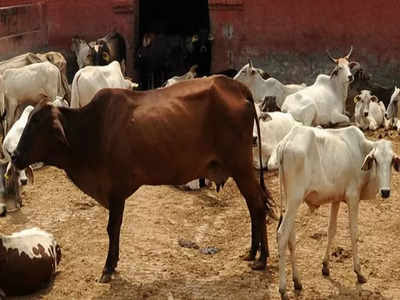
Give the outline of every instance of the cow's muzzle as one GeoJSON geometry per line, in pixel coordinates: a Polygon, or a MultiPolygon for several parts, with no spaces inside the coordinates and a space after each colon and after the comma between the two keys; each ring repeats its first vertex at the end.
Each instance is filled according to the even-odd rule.
{"type": "Polygon", "coordinates": [[[364,117],[368,117],[368,112],[364,112],[364,117]]]}
{"type": "Polygon", "coordinates": [[[253,136],[253,144],[252,142],[253,147],[257,146],[257,141],[258,137],[257,136],[253,136]]]}
{"type": "Polygon", "coordinates": [[[388,198],[390,195],[390,189],[383,189],[382,188],[381,193],[382,198],[388,198]]]}

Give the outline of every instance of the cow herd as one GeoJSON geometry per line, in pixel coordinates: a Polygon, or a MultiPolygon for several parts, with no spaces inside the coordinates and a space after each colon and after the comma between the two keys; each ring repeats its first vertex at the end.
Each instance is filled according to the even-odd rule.
{"type": "MultiPolygon", "coordinates": [[[[397,111],[400,89],[393,87],[390,94],[383,87],[372,84],[359,63],[349,60],[353,50],[339,59],[328,56],[335,65],[329,75],[319,74],[313,84],[284,84],[254,66],[251,61],[240,69],[233,78],[221,75],[197,77],[195,64],[184,74],[177,74],[166,81],[163,87],[137,92],[138,85],[125,76],[125,45],[120,34],[111,33],[94,43],[74,37],[71,48],[81,69],[74,76],[71,88],[65,85],[65,64],[58,64],[53,58],[62,54],[28,54],[0,63],[0,106],[3,141],[2,147],[3,157],[0,161],[0,215],[5,216],[10,199],[16,201],[15,208],[23,205],[19,189],[33,179],[32,167],[38,163],[55,166],[63,170],[75,185],[109,211],[108,225],[109,247],[100,282],[110,282],[118,264],[120,232],[126,199],[143,185],[194,185],[192,181],[203,177],[215,183],[217,192],[231,176],[245,199],[251,219],[251,233],[250,250],[244,258],[253,262],[252,269],[265,269],[269,252],[265,217],[271,212],[272,199],[264,183],[263,170],[278,170],[281,189],[281,215],[277,235],[279,259],[279,289],[282,299],[287,299],[285,266],[287,247],[291,253],[294,289],[303,289],[296,263],[296,243],[295,218],[300,204],[304,202],[312,209],[331,203],[327,248],[322,265],[322,275],[329,276],[330,249],[336,230],[336,222],[340,202],[346,202],[349,208],[354,271],[360,284],[367,281],[360,269],[357,244],[357,221],[360,200],[374,198],[378,192],[383,199],[390,196],[391,168],[400,171],[400,159],[393,151],[391,142],[385,140],[369,141],[361,130],[399,129],[397,111]],[[260,169],[258,180],[253,169],[260,169]],[[351,97],[353,88],[360,89],[351,97]]],[[[6,295],[33,291],[49,281],[61,258],[61,249],[52,235],[34,227],[9,236],[0,235],[0,271],[5,268],[13,274],[4,279],[0,273],[0,299],[6,295]],[[41,275],[32,277],[32,270],[41,275]]],[[[156,39],[145,36],[143,47],[148,48],[156,39]]]]}

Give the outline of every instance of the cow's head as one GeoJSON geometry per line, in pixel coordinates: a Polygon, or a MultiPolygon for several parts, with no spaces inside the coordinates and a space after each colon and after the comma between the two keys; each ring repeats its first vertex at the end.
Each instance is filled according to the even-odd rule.
{"type": "Polygon", "coordinates": [[[400,88],[396,88],[398,87],[396,85],[394,88],[394,91],[391,97],[390,102],[386,110],[385,114],[385,118],[389,119],[396,118],[398,113],[398,105],[400,98],[400,88]]]}
{"type": "Polygon", "coordinates": [[[359,108],[360,106],[359,113],[360,111],[362,117],[368,117],[369,113],[370,103],[373,102],[374,102],[378,103],[379,101],[377,97],[372,95],[371,96],[371,92],[367,90],[362,90],[360,94],[356,96],[355,95],[354,101],[359,108]]]}
{"type": "Polygon", "coordinates": [[[19,174],[17,169],[9,162],[1,158],[0,163],[0,216],[5,216],[7,209],[7,203],[11,205],[13,208],[17,209],[21,206],[20,185],[18,181],[19,174]]]}
{"type": "Polygon", "coordinates": [[[369,170],[375,165],[376,174],[378,182],[378,187],[380,195],[384,198],[388,198],[390,195],[390,187],[392,172],[391,167],[393,166],[398,173],[400,170],[400,158],[393,152],[392,147],[392,142],[384,140],[380,140],[373,143],[373,147],[372,149],[365,158],[361,169],[365,171],[369,170]]]}
{"type": "Polygon", "coordinates": [[[59,163],[62,162],[64,157],[69,154],[70,147],[64,130],[62,112],[65,108],[52,105],[46,101],[41,101],[35,108],[30,115],[27,124],[24,129],[16,149],[12,155],[12,163],[19,169],[23,169],[36,162],[43,162],[51,165],[60,166],[59,163]]]}
{"type": "Polygon", "coordinates": [[[214,39],[213,35],[206,29],[201,29],[198,34],[193,35],[192,38],[192,42],[194,50],[199,52],[202,53],[209,53],[211,48],[211,44],[214,39]]]}
{"type": "Polygon", "coordinates": [[[97,65],[104,66],[102,65],[107,65],[112,62],[113,58],[112,60],[111,52],[107,43],[107,42],[101,39],[99,40],[98,40],[96,44],[97,46],[97,51],[95,54],[95,59],[94,64],[97,65]]]}
{"type": "Polygon", "coordinates": [[[352,76],[351,70],[356,67],[360,64],[356,62],[350,62],[349,60],[352,53],[353,47],[351,47],[349,53],[343,57],[341,58],[333,58],[327,50],[327,52],[328,56],[332,62],[336,64],[335,68],[332,71],[330,75],[332,79],[335,79],[341,83],[346,84],[350,84],[354,79],[353,74],[352,76]]]}
{"type": "Polygon", "coordinates": [[[75,54],[77,58],[77,63],[80,69],[81,68],[91,65],[94,65],[97,54],[97,49],[96,51],[97,46],[92,43],[89,43],[85,40],[78,38],[73,38],[72,40],[71,49],[75,54]]]}
{"type": "Polygon", "coordinates": [[[234,77],[233,79],[237,80],[245,84],[249,88],[253,96],[257,101],[261,101],[265,98],[264,81],[262,74],[264,72],[262,69],[254,67],[252,62],[249,58],[248,64],[244,65],[234,77]]]}

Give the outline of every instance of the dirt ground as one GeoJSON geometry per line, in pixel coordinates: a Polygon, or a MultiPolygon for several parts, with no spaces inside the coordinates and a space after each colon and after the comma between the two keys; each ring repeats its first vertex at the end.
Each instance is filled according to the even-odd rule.
{"type": "MultiPolygon", "coordinates": [[[[217,193],[214,186],[193,193],[169,186],[144,186],[127,200],[121,236],[120,260],[117,273],[110,284],[97,283],[105,260],[108,242],[106,230],[107,211],[77,189],[66,177],[63,171],[49,166],[35,172],[35,184],[24,189],[23,197],[24,205],[23,209],[0,220],[1,232],[5,234],[36,226],[53,233],[62,248],[62,258],[56,278],[49,287],[31,295],[14,299],[213,299],[279,299],[278,284],[278,260],[276,246],[276,220],[271,221],[268,227],[270,254],[267,271],[252,271],[240,257],[248,249],[250,242],[250,221],[245,203],[233,181],[229,180],[222,192],[217,193]],[[215,254],[204,254],[198,249],[181,247],[178,242],[180,238],[198,243],[199,247],[216,247],[220,251],[215,254]]],[[[352,267],[351,246],[346,205],[341,205],[338,223],[338,230],[332,252],[331,277],[325,278],[321,275],[322,259],[326,245],[329,206],[322,207],[311,215],[306,205],[302,206],[297,216],[297,249],[299,270],[302,276],[303,292],[294,294],[289,264],[287,269],[289,297],[293,299],[400,299],[400,175],[394,171],[391,198],[384,200],[379,198],[361,203],[359,226],[360,234],[359,251],[363,273],[369,281],[363,285],[358,285],[352,267]]],[[[279,186],[276,174],[268,174],[266,182],[279,206],[279,186]]],[[[389,138],[394,142],[396,152],[400,154],[400,136],[394,131],[389,138]]]]}

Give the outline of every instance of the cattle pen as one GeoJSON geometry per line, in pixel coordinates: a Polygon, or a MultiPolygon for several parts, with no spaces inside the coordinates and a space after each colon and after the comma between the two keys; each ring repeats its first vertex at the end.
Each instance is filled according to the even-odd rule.
{"type": "MultiPolygon", "coordinates": [[[[128,89],[152,90],[162,86],[172,75],[202,77],[223,71],[235,74],[242,68],[248,74],[277,78],[285,84],[301,89],[312,84],[320,73],[332,75],[335,71],[326,50],[335,57],[348,51],[358,64],[349,76],[359,85],[350,89],[342,112],[345,116],[367,92],[361,92],[367,83],[385,96],[386,106],[400,77],[400,37],[398,33],[398,15],[399,1],[330,1],[190,0],[112,0],[106,1],[84,0],[2,0],[0,4],[0,107],[1,103],[3,61],[21,55],[38,60],[38,53],[57,51],[65,57],[65,86],[72,90],[75,74],[80,73],[76,54],[72,48],[72,40],[80,38],[89,48],[112,32],[118,32],[123,40],[125,72],[117,62],[112,63],[128,89]],[[158,55],[160,50],[168,49],[168,56],[158,55]]],[[[234,180],[230,177],[221,190],[214,182],[195,190],[179,185],[142,186],[126,200],[120,240],[118,265],[110,283],[101,283],[99,277],[109,248],[109,237],[107,233],[108,210],[78,188],[60,168],[45,166],[34,171],[34,183],[21,187],[22,207],[0,218],[0,237],[37,226],[53,235],[62,251],[62,258],[50,283],[29,295],[6,297],[11,300],[122,299],[180,300],[187,299],[281,299],[279,288],[279,251],[277,243],[278,220],[267,216],[268,256],[266,270],[253,270],[242,254],[249,249],[252,224],[246,202],[234,180]]],[[[337,232],[330,253],[330,277],[323,276],[321,269],[328,238],[329,203],[313,211],[303,204],[299,208],[295,222],[297,264],[302,281],[302,291],[295,291],[290,260],[286,262],[287,291],[290,299],[362,299],[400,299],[400,173],[392,171],[390,197],[384,200],[378,193],[375,199],[361,201],[358,222],[358,253],[362,270],[368,282],[359,284],[354,273],[348,206],[342,204],[338,213],[337,232]]],[[[364,136],[371,141],[385,139],[392,142],[394,152],[400,155],[400,128],[379,128],[373,131],[366,126],[364,136]]],[[[279,215],[281,193],[279,171],[264,171],[265,183],[273,198],[274,212],[279,215]]],[[[276,100],[275,96],[262,94],[258,100],[250,88],[255,101],[276,100]]],[[[259,122],[267,122],[268,112],[262,111],[259,122]]],[[[27,115],[35,108],[29,107],[20,123],[28,121],[27,115]]],[[[0,165],[0,191],[3,179],[4,165],[0,165]]],[[[87,101],[91,101],[100,86],[96,85],[87,101]]],[[[0,273],[8,271],[1,268],[2,254],[0,246],[0,273]]],[[[391,116],[396,127],[400,125],[396,116],[391,116]]],[[[288,95],[284,92],[278,110],[288,95]]],[[[290,116],[294,127],[300,121],[290,116]]],[[[16,157],[9,150],[8,161],[16,157]]],[[[0,109],[1,118],[8,115],[0,109]]],[[[253,148],[258,140],[253,135],[253,148]]],[[[254,169],[255,176],[259,177],[259,171],[254,169]]]]}

